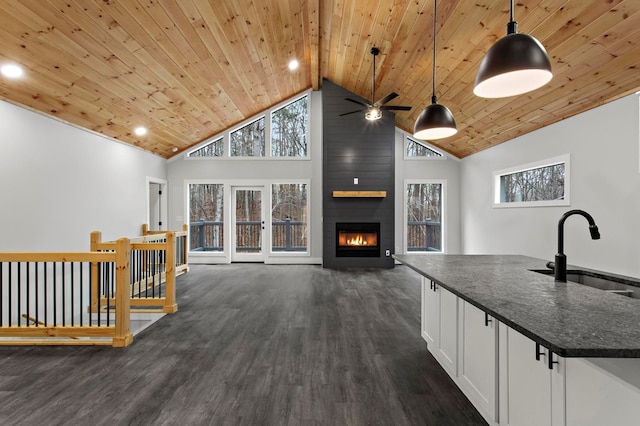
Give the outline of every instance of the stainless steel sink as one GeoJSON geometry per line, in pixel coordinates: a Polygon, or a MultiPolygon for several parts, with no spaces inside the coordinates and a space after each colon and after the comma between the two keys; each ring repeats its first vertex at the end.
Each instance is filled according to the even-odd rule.
{"type": "MultiPolygon", "coordinates": [[[[567,280],[576,283],[599,289],[604,291],[621,295],[633,298],[640,299],[640,281],[636,287],[623,281],[629,281],[619,277],[588,271],[578,270],[567,270],[567,280]]],[[[531,270],[531,271],[552,276],[554,275],[554,271],[547,269],[531,270]]]]}

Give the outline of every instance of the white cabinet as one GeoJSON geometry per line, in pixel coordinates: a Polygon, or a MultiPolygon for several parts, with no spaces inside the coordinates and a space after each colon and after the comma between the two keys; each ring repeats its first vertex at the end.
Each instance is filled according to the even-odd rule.
{"type": "Polygon", "coordinates": [[[564,360],[520,333],[508,327],[501,325],[500,339],[502,343],[500,349],[500,425],[518,426],[529,425],[533,426],[558,425],[564,425],[564,419],[564,360]],[[548,363],[551,355],[552,363],[548,363]]]}
{"type": "Polygon", "coordinates": [[[608,425],[625,426],[638,425],[640,421],[640,359],[594,359],[566,358],[566,404],[567,426],[592,426],[608,425]]]}
{"type": "Polygon", "coordinates": [[[487,420],[495,421],[497,412],[497,393],[498,329],[497,321],[492,318],[486,313],[466,301],[460,301],[461,311],[460,364],[459,375],[460,387],[468,398],[487,420]]]}
{"type": "Polygon", "coordinates": [[[422,335],[427,343],[427,348],[449,374],[454,378],[457,374],[458,352],[458,297],[426,278],[422,278],[422,335]]]}

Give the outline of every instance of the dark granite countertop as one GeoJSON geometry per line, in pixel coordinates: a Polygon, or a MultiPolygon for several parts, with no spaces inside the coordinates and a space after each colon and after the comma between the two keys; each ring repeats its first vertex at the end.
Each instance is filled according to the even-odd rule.
{"type": "Polygon", "coordinates": [[[394,255],[395,259],[484,311],[501,322],[529,337],[560,356],[571,357],[640,358],[640,299],[633,299],[574,283],[556,283],[553,277],[529,271],[533,269],[545,269],[546,260],[514,255],[473,255],[410,254],[406,255],[394,255]]]}

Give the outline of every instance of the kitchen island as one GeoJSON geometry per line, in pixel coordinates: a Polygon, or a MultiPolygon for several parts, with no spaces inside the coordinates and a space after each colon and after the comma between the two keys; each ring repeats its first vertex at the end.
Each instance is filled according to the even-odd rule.
{"type": "Polygon", "coordinates": [[[490,424],[512,425],[529,424],[541,425],[638,424],[640,417],[640,300],[606,292],[572,282],[563,283],[555,282],[553,277],[531,271],[545,269],[546,260],[514,255],[470,255],[410,254],[394,255],[395,259],[413,269],[422,276],[421,334],[429,350],[490,424]]]}

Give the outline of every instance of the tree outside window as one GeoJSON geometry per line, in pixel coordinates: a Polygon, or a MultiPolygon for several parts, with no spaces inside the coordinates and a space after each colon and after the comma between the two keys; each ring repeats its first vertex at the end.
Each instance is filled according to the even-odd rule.
{"type": "Polygon", "coordinates": [[[271,208],[272,222],[271,226],[272,230],[272,251],[277,252],[287,251],[290,252],[307,252],[308,227],[307,194],[307,184],[303,183],[295,183],[291,184],[272,184],[272,203],[271,208]]]}
{"type": "Polygon", "coordinates": [[[224,251],[224,185],[220,184],[189,184],[189,215],[190,237],[190,251],[224,251]]]}
{"type": "Polygon", "coordinates": [[[443,185],[440,183],[413,183],[407,185],[406,190],[407,205],[406,206],[407,244],[406,248],[408,252],[442,252],[442,189],[443,185]]]}
{"type": "Polygon", "coordinates": [[[265,157],[265,118],[263,117],[245,126],[230,133],[230,155],[240,157],[265,157]]]}
{"type": "Polygon", "coordinates": [[[308,111],[308,97],[305,96],[273,112],[271,118],[272,122],[271,141],[271,155],[275,157],[307,157],[307,151],[308,111]]]}

